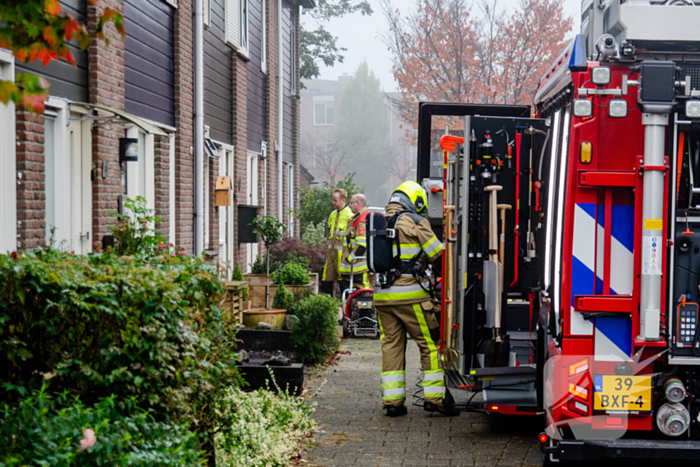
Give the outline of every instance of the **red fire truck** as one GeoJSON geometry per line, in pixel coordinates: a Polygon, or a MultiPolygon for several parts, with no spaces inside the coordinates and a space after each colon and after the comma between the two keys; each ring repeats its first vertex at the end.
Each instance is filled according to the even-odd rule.
{"type": "Polygon", "coordinates": [[[444,241],[442,281],[442,359],[451,387],[482,392],[486,409],[502,414],[546,414],[546,428],[539,439],[547,462],[609,458],[670,459],[700,459],[700,82],[700,9],[690,0],[667,1],[583,1],[582,30],[554,62],[540,82],[533,107],[422,103],[419,114],[418,176],[428,191],[429,219],[444,241]]]}

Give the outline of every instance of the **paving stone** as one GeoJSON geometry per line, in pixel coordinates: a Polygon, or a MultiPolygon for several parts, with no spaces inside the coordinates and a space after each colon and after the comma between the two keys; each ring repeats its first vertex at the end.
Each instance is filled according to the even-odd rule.
{"type": "MultiPolygon", "coordinates": [[[[316,446],[309,448],[309,466],[344,467],[348,466],[411,467],[429,466],[510,467],[530,467],[542,465],[543,456],[535,439],[543,426],[541,419],[534,417],[511,417],[473,412],[463,412],[460,417],[448,418],[425,412],[421,407],[413,405],[414,385],[419,373],[419,355],[417,347],[413,341],[408,342],[406,371],[408,390],[406,403],[409,415],[393,419],[385,417],[381,402],[380,372],[381,359],[380,342],[363,339],[344,340],[344,348],[352,353],[343,356],[337,366],[326,369],[324,377],[328,380],[310,401],[317,404],[314,417],[323,430],[315,435],[316,446]]],[[[458,404],[464,405],[472,393],[454,393],[458,404]]],[[[481,398],[478,394],[472,401],[472,408],[481,405],[481,398]]]]}

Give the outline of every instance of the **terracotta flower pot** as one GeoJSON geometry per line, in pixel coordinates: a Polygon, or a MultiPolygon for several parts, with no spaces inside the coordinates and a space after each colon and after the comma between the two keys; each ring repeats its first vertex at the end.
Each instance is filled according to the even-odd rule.
{"type": "Polygon", "coordinates": [[[268,323],[274,329],[281,329],[283,325],[286,314],[286,310],[281,310],[277,309],[275,310],[256,309],[250,310],[243,311],[243,322],[244,326],[253,328],[257,327],[258,323],[263,322],[268,323]]]}

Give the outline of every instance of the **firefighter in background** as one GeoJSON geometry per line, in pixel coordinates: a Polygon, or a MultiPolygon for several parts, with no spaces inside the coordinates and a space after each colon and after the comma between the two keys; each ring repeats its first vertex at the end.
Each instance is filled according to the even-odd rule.
{"type": "Polygon", "coordinates": [[[367,204],[366,197],[362,194],[356,194],[351,197],[350,208],[355,215],[348,224],[348,233],[345,240],[342,257],[343,260],[340,266],[340,272],[343,279],[342,283],[347,282],[349,287],[370,288],[370,283],[366,257],[367,242],[366,237],[366,230],[367,204]],[[350,277],[352,271],[353,277],[353,284],[350,283],[350,277]]]}
{"type": "Polygon", "coordinates": [[[328,219],[329,231],[329,236],[327,242],[326,260],[322,278],[321,291],[330,295],[335,296],[335,284],[341,279],[339,269],[342,257],[343,244],[346,233],[348,222],[353,216],[352,211],[346,206],[347,200],[347,194],[345,190],[336,188],[332,193],[332,204],[334,208],[328,219]]]}
{"type": "MultiPolygon", "coordinates": [[[[435,307],[431,291],[430,279],[422,272],[430,261],[440,270],[441,264],[442,244],[434,234],[427,219],[422,216],[426,213],[427,195],[418,183],[410,181],[402,184],[392,193],[385,214],[387,218],[401,211],[408,212],[399,217],[395,225],[396,235],[394,242],[400,246],[401,274],[389,288],[374,285],[374,301],[378,314],[381,333],[382,362],[381,381],[383,404],[387,416],[394,417],[406,414],[405,367],[406,333],[410,335],[419,347],[423,373],[424,409],[429,412],[437,412],[450,416],[460,415],[451,396],[446,390],[444,372],[438,356],[439,324],[435,315],[435,307]]],[[[393,255],[399,254],[395,243],[393,255]]]]}

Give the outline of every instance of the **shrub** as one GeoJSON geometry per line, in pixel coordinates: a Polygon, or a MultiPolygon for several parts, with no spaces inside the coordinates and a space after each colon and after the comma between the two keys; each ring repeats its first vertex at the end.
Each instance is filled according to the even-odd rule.
{"type": "Polygon", "coordinates": [[[239,266],[236,266],[233,270],[231,276],[231,281],[244,281],[244,277],[242,271],[239,266]]]}
{"type": "Polygon", "coordinates": [[[217,467],[286,466],[291,465],[291,461],[300,454],[302,449],[307,442],[308,434],[314,430],[317,424],[310,418],[314,411],[303,398],[291,396],[281,391],[277,393],[262,389],[249,393],[243,392],[236,388],[231,388],[225,392],[223,397],[217,402],[216,409],[231,422],[222,428],[216,438],[216,463],[217,467]]]}
{"type": "Polygon", "coordinates": [[[115,393],[123,397],[133,397],[137,404],[161,416],[197,423],[198,430],[207,430],[215,420],[215,415],[202,409],[218,388],[240,384],[238,373],[226,360],[234,360],[235,330],[225,327],[228,317],[216,304],[223,289],[215,267],[198,258],[181,256],[159,256],[147,259],[128,256],[100,255],[80,256],[59,252],[50,248],[31,251],[19,257],[0,255],[0,367],[7,370],[0,373],[0,381],[6,389],[3,399],[8,402],[41,387],[44,379],[51,379],[53,390],[78,392],[85,403],[91,403],[115,393]]]}
{"type": "Polygon", "coordinates": [[[117,218],[117,222],[111,229],[116,241],[114,249],[114,253],[118,255],[154,254],[164,245],[165,239],[159,235],[159,230],[153,230],[154,223],[162,221],[161,217],[155,216],[155,211],[147,208],[147,203],[145,198],[138,196],[134,199],[126,198],[124,205],[132,214],[132,216],[124,216],[118,213],[112,212],[111,215],[117,218]]]}
{"type": "Polygon", "coordinates": [[[327,239],[326,232],[326,222],[320,222],[317,224],[309,223],[306,228],[302,235],[302,239],[303,243],[310,246],[319,247],[323,247],[327,239]]]}
{"type": "MultiPolygon", "coordinates": [[[[255,262],[252,265],[252,274],[267,274],[267,267],[266,258],[259,256],[255,258],[255,262]]],[[[282,263],[274,259],[270,259],[270,266],[269,270],[271,274],[281,268],[282,263]]]]}
{"type": "Polygon", "coordinates": [[[337,331],[339,302],[328,295],[323,294],[308,297],[292,305],[292,311],[299,319],[292,328],[291,337],[292,344],[304,363],[316,364],[324,362],[326,358],[334,353],[338,348],[337,331]]]}
{"type": "Polygon", "coordinates": [[[44,386],[12,406],[4,405],[0,410],[0,465],[7,466],[41,465],[62,466],[87,466],[127,465],[140,466],[166,465],[187,467],[201,464],[196,437],[181,424],[156,421],[150,413],[140,408],[134,399],[112,396],[100,399],[92,406],[84,405],[79,398],[64,392],[53,398],[44,386]],[[94,431],[94,444],[89,447],[80,445],[91,438],[86,429],[94,431]]]}
{"type": "Polygon", "coordinates": [[[293,302],[294,296],[284,285],[285,284],[280,284],[276,291],[274,296],[272,308],[282,310],[288,310],[293,302]]]}
{"type": "Polygon", "coordinates": [[[297,262],[301,260],[295,260],[294,257],[300,258],[309,262],[305,268],[309,269],[313,272],[319,273],[322,272],[325,262],[326,249],[322,247],[317,247],[305,244],[298,239],[288,237],[271,248],[270,252],[272,257],[277,261],[283,264],[293,260],[297,262]]]}
{"type": "Polygon", "coordinates": [[[288,262],[272,275],[273,282],[276,284],[297,285],[304,285],[308,283],[309,279],[307,271],[302,265],[292,262],[288,262]]]}

